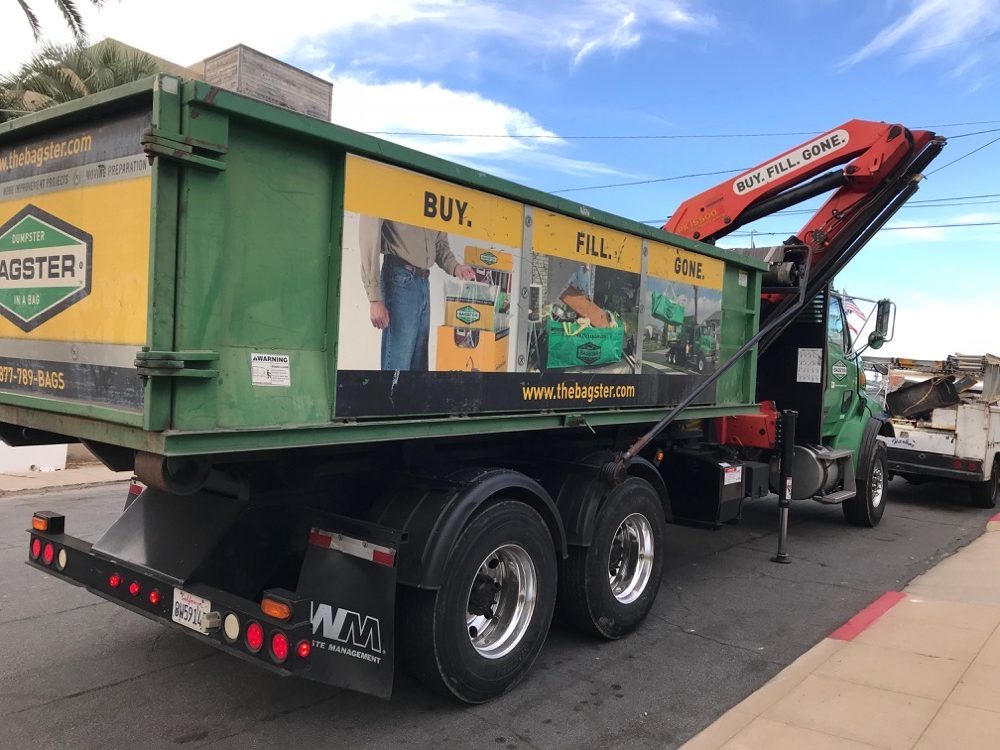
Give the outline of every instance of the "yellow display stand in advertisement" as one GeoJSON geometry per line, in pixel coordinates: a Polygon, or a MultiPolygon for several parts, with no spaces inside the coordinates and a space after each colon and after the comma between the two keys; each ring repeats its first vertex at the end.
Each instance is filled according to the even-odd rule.
{"type": "Polygon", "coordinates": [[[501,271],[509,273],[513,271],[513,254],[495,249],[490,249],[474,246],[466,246],[464,250],[464,260],[465,264],[478,268],[501,271]]]}
{"type": "Polygon", "coordinates": [[[466,328],[458,328],[447,325],[438,326],[437,351],[437,371],[461,371],[506,372],[507,368],[509,341],[508,330],[496,332],[466,328]]]}

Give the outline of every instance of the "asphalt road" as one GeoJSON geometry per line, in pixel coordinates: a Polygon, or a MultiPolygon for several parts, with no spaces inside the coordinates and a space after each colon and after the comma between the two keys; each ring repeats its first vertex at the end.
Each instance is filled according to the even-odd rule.
{"type": "Polygon", "coordinates": [[[592,641],[556,623],[532,674],[510,694],[485,706],[467,708],[429,694],[403,675],[390,702],[303,681],[276,677],[25,566],[30,511],[45,508],[66,513],[68,532],[93,540],[110,525],[123,503],[125,485],[0,497],[0,748],[235,748],[334,747],[485,748],[676,747],[759,686],[885,590],[896,589],[981,533],[991,512],[970,508],[966,490],[945,484],[910,486],[897,478],[890,486],[890,505],[879,528],[864,531],[845,525],[840,508],[801,503],[793,508],[789,544],[794,563],[783,567],[768,561],[775,548],[776,502],[773,498],[746,505],[743,524],[714,531],[670,526],[667,574],[651,617],[635,634],[615,643],[592,641]]]}

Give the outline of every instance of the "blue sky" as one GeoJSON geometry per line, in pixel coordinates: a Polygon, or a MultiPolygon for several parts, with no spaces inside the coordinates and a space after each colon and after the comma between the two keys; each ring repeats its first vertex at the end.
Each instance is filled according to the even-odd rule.
{"type": "MultiPolygon", "coordinates": [[[[678,203],[725,178],[725,174],[604,189],[580,188],[750,167],[808,139],[808,135],[702,138],[620,138],[624,137],[818,132],[852,118],[889,120],[954,136],[1000,127],[1000,0],[772,0],[750,3],[733,0],[554,0],[532,3],[477,0],[371,0],[353,5],[306,0],[287,3],[276,13],[274,3],[176,0],[168,17],[148,23],[148,2],[122,0],[86,14],[94,39],[110,35],[180,63],[190,63],[240,41],[334,81],[334,120],[360,130],[504,136],[492,137],[386,136],[547,191],[574,189],[565,196],[639,220],[663,220],[678,203]],[[615,136],[579,140],[571,136],[615,136]]],[[[952,350],[1000,352],[1000,224],[996,226],[898,229],[881,233],[840,277],[838,285],[864,297],[888,296],[899,302],[899,340],[885,351],[918,356],[942,356],[952,350]]],[[[914,200],[936,201],[904,207],[890,227],[1000,222],[1000,195],[956,202],[956,196],[1000,194],[1000,146],[1000,141],[928,178],[914,200]]],[[[757,222],[758,244],[777,243],[805,223],[806,215],[790,214],[757,222]]],[[[999,136],[997,131],[952,139],[932,170],[999,136]]],[[[7,70],[31,51],[30,34],[0,51],[0,70],[7,70]]],[[[20,10],[6,1],[0,21],[8,41],[20,10]]]]}

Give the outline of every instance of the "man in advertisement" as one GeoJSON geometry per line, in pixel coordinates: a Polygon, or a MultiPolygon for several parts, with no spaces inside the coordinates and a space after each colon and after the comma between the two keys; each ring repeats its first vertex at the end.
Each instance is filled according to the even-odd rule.
{"type": "Polygon", "coordinates": [[[370,304],[370,318],[373,326],[382,331],[381,352],[381,370],[428,370],[428,347],[430,328],[430,302],[429,279],[430,269],[435,263],[448,274],[462,280],[475,280],[475,273],[471,267],[461,263],[452,251],[445,233],[394,221],[364,216],[360,218],[359,232],[362,278],[370,304]]]}

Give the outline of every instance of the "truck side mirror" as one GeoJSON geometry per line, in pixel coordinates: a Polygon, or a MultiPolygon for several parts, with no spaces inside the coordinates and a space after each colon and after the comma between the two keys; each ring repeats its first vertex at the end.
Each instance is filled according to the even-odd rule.
{"type": "Polygon", "coordinates": [[[877,349],[881,348],[886,341],[891,339],[890,328],[892,321],[893,303],[888,299],[878,300],[874,330],[868,337],[868,344],[870,348],[877,349]]]}

